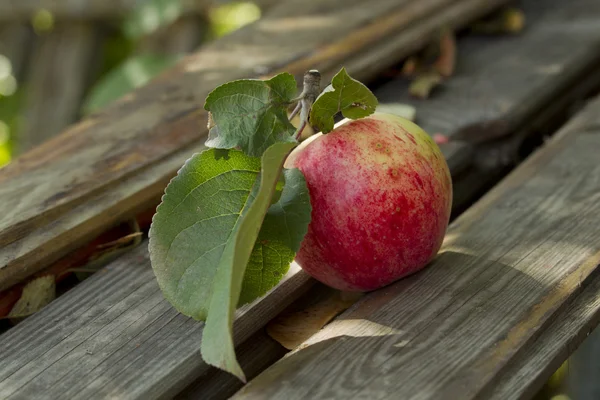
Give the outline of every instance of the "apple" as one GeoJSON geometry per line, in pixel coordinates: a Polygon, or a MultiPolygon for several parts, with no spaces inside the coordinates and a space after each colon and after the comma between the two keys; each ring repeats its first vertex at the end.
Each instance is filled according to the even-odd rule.
{"type": "Polygon", "coordinates": [[[376,113],[368,117],[343,123],[327,134],[318,133],[303,142],[290,154],[285,164],[285,168],[299,168],[305,176],[312,206],[312,219],[295,260],[307,273],[328,286],[345,291],[369,291],[377,289],[424,268],[439,251],[449,222],[452,203],[452,182],[448,166],[437,144],[419,126],[408,120],[394,115],[376,113]]]}

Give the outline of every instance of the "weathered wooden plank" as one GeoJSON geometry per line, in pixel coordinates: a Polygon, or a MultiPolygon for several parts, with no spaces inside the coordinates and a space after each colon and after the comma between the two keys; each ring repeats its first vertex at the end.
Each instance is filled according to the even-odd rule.
{"type": "MultiPolygon", "coordinates": [[[[146,241],[140,246],[39,312],[0,337],[0,351],[3,360],[0,366],[0,398],[37,398],[43,393],[45,398],[105,398],[110,397],[151,399],[169,397],[179,392],[194,379],[211,370],[200,358],[200,343],[203,324],[178,314],[162,296],[149,265],[146,241]]],[[[310,287],[311,279],[294,264],[283,282],[263,298],[237,311],[235,329],[235,343],[242,343],[310,287]]]]}
{"type": "MultiPolygon", "coordinates": [[[[554,139],[519,167],[506,179],[452,224],[439,256],[423,271],[369,295],[305,343],[249,383],[233,398],[387,398],[454,399],[489,398],[484,394],[496,386],[499,375],[511,368],[512,360],[523,354],[600,272],[600,244],[597,240],[600,230],[600,166],[596,160],[600,147],[600,97],[554,139]]],[[[523,376],[520,385],[510,386],[511,397],[518,398],[532,376],[523,376]]]]}
{"type": "Polygon", "coordinates": [[[138,49],[141,53],[150,53],[161,54],[178,55],[190,53],[200,45],[202,37],[206,30],[207,22],[198,16],[184,16],[167,27],[161,30],[141,39],[138,49]]]}
{"type": "MultiPolygon", "coordinates": [[[[287,350],[261,330],[241,345],[236,351],[237,357],[246,375],[247,379],[251,379],[285,355],[287,350]]],[[[175,398],[179,400],[208,399],[225,399],[235,394],[244,384],[232,375],[220,370],[214,369],[210,369],[207,373],[199,377],[194,383],[178,394],[175,398]]]]}
{"type": "MultiPolygon", "coordinates": [[[[567,358],[577,350],[575,354],[585,349],[578,349],[579,344],[586,339],[592,330],[597,327],[600,320],[600,277],[596,271],[595,275],[591,276],[589,282],[582,282],[583,287],[580,294],[576,294],[570,302],[554,317],[550,323],[528,347],[524,348],[498,376],[497,384],[481,394],[483,398],[499,399],[531,398],[567,358]]],[[[599,124],[589,121],[597,121],[600,104],[600,98],[583,110],[581,114],[562,129],[554,140],[559,141],[575,132],[581,132],[597,135],[600,131],[599,124]]]]}
{"type": "MultiPolygon", "coordinates": [[[[455,77],[448,80],[426,100],[415,99],[408,94],[408,81],[403,79],[394,80],[378,89],[378,97],[383,101],[390,99],[415,106],[417,110],[417,120],[429,133],[439,132],[472,144],[482,144],[515,132],[527,126],[530,119],[567,92],[577,80],[573,77],[592,72],[600,61],[600,3],[593,0],[577,0],[567,3],[556,0],[529,1],[523,0],[519,3],[527,15],[527,27],[518,37],[507,35],[493,38],[469,35],[461,40],[455,77]],[[514,68],[518,68],[522,73],[513,74],[514,68]]],[[[488,160],[481,160],[481,165],[495,164],[488,153],[488,160]]]]}
{"type": "MultiPolygon", "coordinates": [[[[158,198],[164,188],[164,184],[193,152],[201,149],[206,132],[206,114],[201,109],[206,94],[220,83],[237,78],[262,75],[285,70],[301,76],[307,68],[318,68],[328,75],[338,69],[348,57],[426,17],[433,11],[455,3],[448,0],[404,1],[380,0],[372,2],[367,9],[359,0],[346,1],[332,0],[307,4],[300,0],[291,0],[272,8],[263,19],[205,47],[187,58],[176,67],[103,111],[84,120],[53,140],[21,157],[0,171],[0,199],[13,213],[0,216],[0,277],[0,290],[20,280],[85,242],[115,222],[115,215],[130,215],[158,198]],[[35,235],[42,230],[45,235],[35,235]]],[[[505,0],[477,0],[475,4],[482,13],[505,0]]]]}
{"type": "Polygon", "coordinates": [[[81,101],[93,73],[97,71],[98,60],[96,56],[101,32],[91,24],[72,23],[58,26],[51,32],[40,37],[32,57],[32,65],[27,78],[27,91],[22,125],[17,136],[16,149],[18,153],[22,153],[56,135],[75,121],[79,115],[81,101]]]}
{"type": "MultiPolygon", "coordinates": [[[[600,331],[597,327],[598,322],[596,318],[595,323],[596,329],[592,330],[591,326],[588,330],[582,330],[579,335],[579,339],[575,344],[583,340],[579,348],[570,356],[565,365],[566,373],[557,391],[561,389],[570,399],[587,400],[594,400],[600,397],[600,384],[596,378],[599,375],[600,367],[597,361],[600,354],[600,331]]],[[[596,286],[596,293],[600,292],[600,287],[596,286]]]]}
{"type": "Polygon", "coordinates": [[[471,34],[460,38],[458,42],[458,59],[455,76],[449,79],[426,100],[413,99],[408,93],[408,80],[396,79],[378,88],[375,93],[382,102],[390,101],[408,104],[416,107],[416,122],[431,134],[442,133],[451,137],[450,145],[463,147],[463,156],[460,163],[465,173],[455,182],[455,212],[460,212],[487,189],[519,160],[521,145],[530,138],[554,131],[557,123],[568,116],[568,109],[580,99],[594,92],[600,84],[600,5],[592,0],[577,0],[567,3],[556,0],[529,1],[525,0],[519,3],[526,13],[528,26],[517,36],[483,37],[471,34]]]}
{"type": "MultiPolygon", "coordinates": [[[[598,397],[586,392],[586,388],[580,385],[582,381],[589,387],[593,385],[597,370],[589,370],[589,366],[582,363],[583,368],[578,368],[572,364],[579,364],[578,356],[594,355],[595,352],[588,352],[597,346],[598,331],[597,327],[600,320],[600,276],[595,276],[583,290],[555,319],[549,328],[543,332],[520,356],[512,360],[510,367],[498,377],[499,381],[497,385],[489,390],[482,398],[504,400],[524,398],[532,398],[541,387],[569,356],[569,375],[565,380],[566,393],[573,399],[594,399],[598,397]],[[579,385],[573,385],[574,381],[578,381],[579,385]],[[520,389],[515,393],[515,387],[520,389]]],[[[597,365],[595,358],[590,364],[597,365]]]]}
{"type": "MultiPolygon", "coordinates": [[[[294,301],[263,329],[237,349],[238,358],[246,373],[247,379],[251,379],[280,359],[288,352],[288,344],[300,337],[309,337],[311,332],[316,332],[323,321],[332,319],[350,306],[353,299],[357,299],[361,294],[342,293],[313,280],[315,284],[299,298],[294,301]],[[273,330],[273,325],[290,327],[290,320],[302,320],[303,326],[292,335],[277,329],[273,330]],[[281,336],[285,337],[285,343],[280,343],[281,336]],[[272,335],[277,331],[283,336],[272,335]],[[298,335],[300,329],[302,333],[298,335]]],[[[227,399],[244,386],[239,380],[232,375],[219,370],[213,369],[208,373],[199,377],[196,381],[179,394],[177,398],[188,399],[227,399]]]]}

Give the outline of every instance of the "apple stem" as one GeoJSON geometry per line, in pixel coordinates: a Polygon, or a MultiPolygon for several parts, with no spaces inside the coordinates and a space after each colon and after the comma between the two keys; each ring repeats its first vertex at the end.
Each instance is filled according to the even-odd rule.
{"type": "Polygon", "coordinates": [[[298,104],[290,117],[291,120],[300,110],[300,124],[294,136],[297,141],[299,139],[302,132],[309,122],[309,116],[312,105],[321,92],[320,84],[321,78],[321,74],[316,70],[309,70],[304,75],[303,86],[303,90],[299,96],[292,101],[298,101],[298,104]]]}

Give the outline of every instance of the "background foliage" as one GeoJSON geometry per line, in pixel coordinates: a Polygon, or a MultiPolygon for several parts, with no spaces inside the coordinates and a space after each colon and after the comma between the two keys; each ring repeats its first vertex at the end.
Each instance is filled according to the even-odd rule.
{"type": "MultiPolygon", "coordinates": [[[[145,83],[177,61],[182,55],[162,54],[141,50],[139,44],[145,38],[177,21],[182,12],[179,0],[147,0],[129,15],[125,15],[119,20],[109,21],[112,29],[98,50],[102,55],[100,72],[88,89],[81,106],[80,116],[99,110],[114,100],[145,83]]],[[[10,58],[0,53],[0,168],[10,162],[15,142],[18,138],[20,121],[24,112],[27,81],[17,82],[10,58]]],[[[202,44],[227,34],[259,18],[261,14],[260,8],[252,2],[235,2],[217,2],[206,10],[205,21],[205,31],[202,37],[202,44]]],[[[30,23],[33,31],[37,37],[50,34],[55,28],[54,15],[42,9],[32,16],[30,23]]]]}

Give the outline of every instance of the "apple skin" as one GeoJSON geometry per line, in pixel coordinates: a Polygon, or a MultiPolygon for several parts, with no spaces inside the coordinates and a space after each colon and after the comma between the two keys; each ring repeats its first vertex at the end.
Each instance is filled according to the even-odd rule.
{"type": "Polygon", "coordinates": [[[299,168],[305,176],[312,204],[312,219],[295,260],[307,273],[328,286],[345,291],[369,291],[377,289],[424,268],[439,251],[449,222],[452,203],[452,182],[448,166],[438,146],[420,127],[408,120],[394,115],[377,113],[365,118],[346,122],[327,134],[320,133],[303,142],[290,154],[285,164],[285,168],[299,168]]]}

